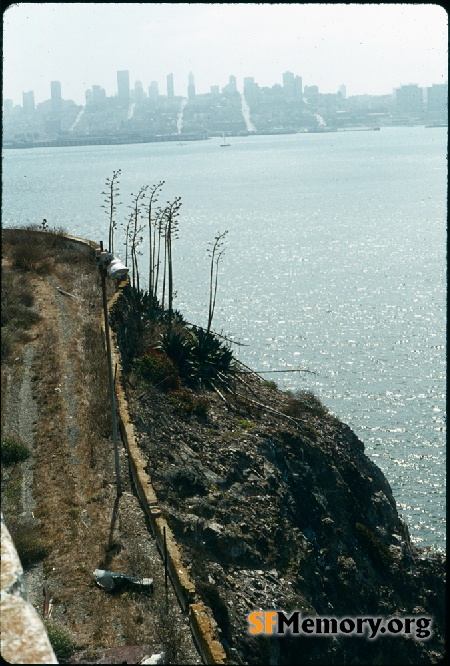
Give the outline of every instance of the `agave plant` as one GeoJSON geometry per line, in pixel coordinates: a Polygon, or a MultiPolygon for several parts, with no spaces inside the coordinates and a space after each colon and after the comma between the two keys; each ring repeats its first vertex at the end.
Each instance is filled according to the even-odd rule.
{"type": "Polygon", "coordinates": [[[217,381],[221,383],[221,376],[229,374],[231,363],[233,358],[232,351],[218,339],[216,335],[202,328],[195,326],[184,328],[180,332],[168,331],[161,336],[161,342],[158,348],[162,350],[177,365],[180,377],[190,386],[209,386],[213,382],[217,381]]]}
{"type": "Polygon", "coordinates": [[[196,326],[192,326],[190,331],[193,339],[192,353],[196,379],[199,384],[206,385],[218,378],[219,374],[225,374],[229,373],[233,355],[231,349],[221,342],[218,337],[209,331],[196,326]]]}
{"type": "Polygon", "coordinates": [[[189,383],[194,382],[194,371],[192,351],[192,345],[190,340],[186,338],[186,335],[176,332],[172,329],[162,334],[160,344],[158,348],[164,351],[167,356],[177,365],[180,377],[189,383]]]}

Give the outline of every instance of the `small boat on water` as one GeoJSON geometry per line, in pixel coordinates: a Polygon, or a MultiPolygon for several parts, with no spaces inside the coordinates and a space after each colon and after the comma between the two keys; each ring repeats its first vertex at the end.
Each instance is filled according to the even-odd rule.
{"type": "Polygon", "coordinates": [[[227,147],[231,145],[230,143],[225,141],[225,133],[223,133],[223,140],[221,144],[219,145],[222,147],[227,147]]]}

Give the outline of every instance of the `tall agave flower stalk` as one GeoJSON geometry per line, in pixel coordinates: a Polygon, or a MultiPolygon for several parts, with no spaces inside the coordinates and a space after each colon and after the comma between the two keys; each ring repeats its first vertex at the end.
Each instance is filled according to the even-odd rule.
{"type": "Polygon", "coordinates": [[[223,240],[228,231],[221,233],[219,233],[215,238],[209,253],[211,258],[210,273],[209,313],[208,314],[207,332],[210,332],[212,321],[214,314],[218,284],[218,268],[220,260],[225,252],[225,248],[223,248],[223,240]]]}
{"type": "Polygon", "coordinates": [[[112,178],[107,178],[105,184],[107,190],[101,193],[106,197],[102,206],[109,216],[109,223],[108,242],[109,252],[114,253],[114,232],[117,226],[115,215],[117,211],[117,207],[121,202],[118,201],[119,191],[119,177],[121,173],[120,169],[113,171],[112,178]]]}

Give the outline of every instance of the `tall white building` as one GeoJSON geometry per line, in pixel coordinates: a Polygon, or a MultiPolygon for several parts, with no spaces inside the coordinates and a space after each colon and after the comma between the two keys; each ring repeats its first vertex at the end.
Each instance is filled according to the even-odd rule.
{"type": "Polygon", "coordinates": [[[126,69],[122,71],[117,71],[117,81],[118,97],[121,102],[129,104],[130,100],[130,96],[129,73],[126,69]]]}

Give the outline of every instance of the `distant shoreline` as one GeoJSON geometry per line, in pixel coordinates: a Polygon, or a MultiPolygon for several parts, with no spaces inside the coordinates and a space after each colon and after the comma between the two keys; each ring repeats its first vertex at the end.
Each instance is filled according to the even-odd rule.
{"type": "MultiPolygon", "coordinates": [[[[218,137],[200,134],[178,134],[176,135],[159,135],[148,137],[109,137],[101,136],[70,138],[62,138],[50,140],[20,141],[7,141],[2,144],[2,149],[19,149],[49,147],[66,147],[100,145],[128,145],[148,143],[174,142],[181,143],[193,141],[203,141],[218,137]]],[[[264,132],[249,132],[245,134],[229,135],[238,137],[249,136],[275,136],[293,134],[308,134],[365,131],[380,131],[382,127],[377,127],[319,128],[302,131],[282,129],[264,132]]],[[[387,125],[383,127],[423,127],[428,128],[449,127],[445,124],[421,125],[408,125],[387,125]]]]}

